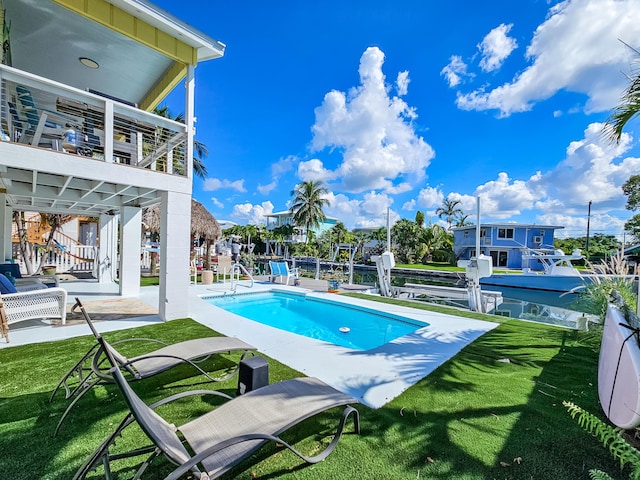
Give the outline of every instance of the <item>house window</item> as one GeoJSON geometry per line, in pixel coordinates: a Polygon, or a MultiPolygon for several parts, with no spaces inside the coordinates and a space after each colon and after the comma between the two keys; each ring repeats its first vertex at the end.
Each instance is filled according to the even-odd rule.
{"type": "Polygon", "coordinates": [[[480,231],[480,235],[481,239],[482,237],[486,237],[487,230],[485,229],[481,229],[480,231]]]}
{"type": "Polygon", "coordinates": [[[491,255],[493,261],[493,265],[496,267],[507,267],[508,263],[508,252],[504,251],[490,251],[490,257],[491,255]]]}
{"type": "Polygon", "coordinates": [[[498,231],[498,238],[505,239],[513,239],[514,237],[514,229],[512,228],[499,228],[498,231]]]}
{"type": "Polygon", "coordinates": [[[469,234],[469,233],[468,231],[464,231],[464,238],[468,238],[469,234]]]}

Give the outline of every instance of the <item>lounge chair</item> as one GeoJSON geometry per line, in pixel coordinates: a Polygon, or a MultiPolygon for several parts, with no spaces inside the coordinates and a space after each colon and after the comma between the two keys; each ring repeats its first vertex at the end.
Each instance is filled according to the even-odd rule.
{"type": "Polygon", "coordinates": [[[27,320],[36,319],[60,319],[63,326],[66,322],[66,303],[67,293],[65,289],[57,288],[46,288],[0,295],[0,308],[4,309],[6,321],[0,328],[2,334],[5,338],[6,342],[9,343],[8,329],[11,324],[27,320]]]}
{"type": "MultiPolygon", "coordinates": [[[[134,478],[139,478],[152,460],[162,453],[177,467],[165,480],[176,480],[191,472],[197,478],[202,480],[217,478],[248,457],[270,440],[286,447],[308,463],[316,463],[323,460],[333,451],[340,439],[348,417],[353,413],[354,431],[359,434],[359,415],[357,410],[349,405],[358,401],[315,378],[298,378],[284,381],[262,387],[230,400],[213,410],[180,426],[171,425],[153,410],[160,406],[191,395],[216,394],[220,392],[188,391],[167,398],[149,406],[144,403],[131,388],[118,368],[112,368],[111,372],[131,411],[109,437],[94,452],[74,476],[74,480],[80,480],[99,465],[104,465],[105,471],[110,472],[110,460],[150,454],[138,469],[134,478]],[[345,407],[339,420],[337,430],[331,442],[322,452],[314,456],[306,456],[279,437],[281,433],[315,415],[336,407],[345,407]],[[125,428],[135,421],[153,444],[133,451],[114,455],[109,451],[125,428]]],[[[99,341],[107,352],[111,351],[110,347],[101,337],[99,341]]]]}
{"type": "MultiPolygon", "coordinates": [[[[168,345],[158,340],[146,338],[133,338],[115,342],[109,345],[109,352],[116,360],[118,366],[129,373],[134,380],[141,380],[158,374],[178,365],[186,363],[191,365],[200,373],[212,381],[224,381],[236,374],[239,366],[222,378],[214,378],[196,364],[216,354],[235,351],[242,351],[241,360],[256,348],[235,337],[206,337],[168,345]],[[140,356],[128,358],[116,350],[115,346],[132,341],[141,341],[152,342],[163,345],[163,347],[140,356]]],[[[65,399],[75,397],[63,414],[55,431],[55,436],[73,407],[87,391],[97,384],[103,382],[114,382],[108,367],[104,368],[106,358],[97,341],[86,353],[62,378],[50,397],[50,403],[62,386],[65,390],[65,399]],[[75,381],[79,382],[74,386],[70,384],[75,381]]],[[[72,309],[79,307],[86,321],[97,340],[101,338],[80,300],[76,297],[76,303],[72,309]]]]}
{"type": "MultiPolygon", "coordinates": [[[[30,144],[34,146],[40,145],[40,139],[47,139],[52,142],[52,148],[59,149],[59,143],[65,130],[65,125],[48,120],[55,117],[64,121],[71,121],[66,117],[62,118],[62,115],[57,112],[42,109],[37,107],[32,94],[30,90],[22,85],[16,85],[16,93],[26,119],[17,118],[23,127],[27,124],[27,128],[22,132],[20,142],[26,143],[27,139],[31,136],[30,144]]],[[[17,113],[11,112],[15,119],[17,115],[17,113]]]]}
{"type": "Polygon", "coordinates": [[[299,268],[289,269],[287,261],[276,262],[278,261],[269,261],[270,271],[270,280],[274,281],[275,277],[279,277],[281,284],[285,278],[286,280],[284,285],[288,285],[289,279],[293,278],[296,279],[299,277],[299,268]]]}

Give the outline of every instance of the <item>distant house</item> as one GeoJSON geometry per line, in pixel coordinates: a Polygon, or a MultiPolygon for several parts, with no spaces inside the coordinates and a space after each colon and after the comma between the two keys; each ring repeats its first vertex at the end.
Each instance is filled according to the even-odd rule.
{"type": "MultiPolygon", "coordinates": [[[[276,212],[266,216],[267,222],[267,229],[270,230],[287,225],[294,225],[293,218],[294,214],[289,210],[276,212]]],[[[337,224],[338,219],[330,217],[325,217],[325,220],[316,228],[310,229],[318,236],[324,232],[333,228],[337,224]]],[[[304,243],[306,240],[306,233],[303,228],[296,227],[296,233],[284,240],[289,243],[304,243]]]]}
{"type": "MultiPolygon", "coordinates": [[[[554,230],[565,228],[561,226],[526,224],[483,224],[480,231],[480,253],[492,257],[494,267],[513,268],[519,269],[526,267],[536,270],[542,270],[542,265],[538,263],[523,265],[522,253],[530,249],[554,251],[554,230]]],[[[476,225],[453,228],[454,238],[454,251],[458,260],[467,260],[476,255],[476,225]]]]}

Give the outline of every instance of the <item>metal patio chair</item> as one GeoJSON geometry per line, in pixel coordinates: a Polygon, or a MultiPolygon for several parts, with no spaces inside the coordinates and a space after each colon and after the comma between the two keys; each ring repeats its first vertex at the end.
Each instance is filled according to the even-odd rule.
{"type": "Polygon", "coordinates": [[[286,261],[269,261],[270,273],[270,280],[274,281],[275,277],[280,277],[280,283],[287,285],[290,279],[295,279],[299,278],[299,268],[290,269],[286,261]]]}
{"type": "MultiPolygon", "coordinates": [[[[155,375],[181,364],[189,364],[211,381],[218,382],[229,379],[238,372],[239,362],[234,370],[223,377],[214,378],[196,364],[216,354],[235,351],[243,351],[240,361],[257,349],[235,337],[206,337],[168,345],[156,339],[142,338],[131,338],[108,344],[109,355],[113,357],[117,365],[130,374],[133,380],[141,380],[155,375]],[[143,341],[163,345],[159,349],[128,359],[114,347],[130,341],[138,342],[143,341]]],[[[97,341],[86,353],[62,378],[49,398],[50,403],[62,386],[65,390],[65,399],[75,397],[63,414],[55,430],[55,436],[73,407],[88,390],[102,382],[113,383],[113,377],[110,371],[104,350],[97,341]]],[[[76,297],[76,303],[72,310],[79,307],[96,340],[101,338],[80,300],[76,297]]]]}
{"type": "MultiPolygon", "coordinates": [[[[358,401],[315,378],[299,378],[283,381],[256,389],[228,401],[211,411],[180,426],[170,424],[153,410],[158,407],[191,395],[221,394],[213,391],[186,391],[167,398],[148,406],[139,398],[125,379],[119,368],[112,368],[111,372],[128,405],[130,412],[111,435],[100,445],[76,473],[73,480],[80,480],[97,467],[103,464],[106,478],[111,478],[111,460],[149,454],[139,467],[134,477],[139,479],[154,457],[164,454],[177,467],[164,480],[177,480],[190,473],[200,480],[217,478],[248,457],[265,444],[272,441],[284,446],[308,463],[316,463],[323,460],[334,450],[340,439],[348,417],[353,414],[354,431],[359,434],[359,415],[357,410],[349,405],[358,401]],[[321,453],[313,456],[306,456],[279,437],[281,433],[309,418],[336,407],[344,407],[333,439],[321,453]],[[124,453],[113,453],[109,451],[125,428],[136,422],[153,444],[124,453]]],[[[111,346],[100,337],[99,342],[114,366],[117,360],[110,356],[111,346]]]]}

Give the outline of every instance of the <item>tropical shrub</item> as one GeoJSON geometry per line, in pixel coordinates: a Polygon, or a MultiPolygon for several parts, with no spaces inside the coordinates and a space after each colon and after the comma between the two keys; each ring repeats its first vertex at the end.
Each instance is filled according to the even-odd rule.
{"type": "Polygon", "coordinates": [[[608,303],[612,297],[614,291],[618,293],[627,305],[637,305],[637,298],[634,287],[633,277],[636,273],[635,268],[630,275],[630,268],[625,256],[620,253],[611,256],[608,262],[603,261],[599,264],[593,264],[588,261],[589,273],[594,274],[594,283],[586,286],[580,293],[577,308],[588,313],[599,315],[602,320],[604,320],[608,303]]]}

